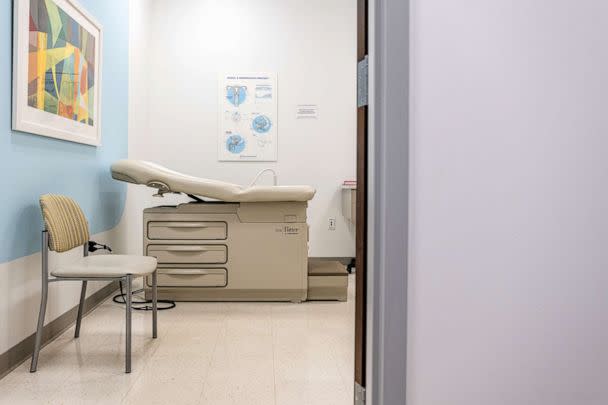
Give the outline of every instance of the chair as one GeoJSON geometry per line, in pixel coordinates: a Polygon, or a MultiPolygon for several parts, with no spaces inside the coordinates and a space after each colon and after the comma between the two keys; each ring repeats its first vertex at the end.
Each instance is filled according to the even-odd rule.
{"type": "Polygon", "coordinates": [[[88,223],[81,209],[75,201],[66,196],[46,194],[40,197],[40,204],[45,225],[45,229],[42,233],[42,292],[39,315],[30,372],[36,372],[41,342],[48,295],[48,283],[62,281],[82,281],[80,300],[78,310],[74,338],[79,337],[87,286],[87,281],[112,280],[124,281],[126,288],[126,350],[125,357],[126,373],[131,373],[131,325],[132,283],[134,277],[152,275],[152,299],[153,319],[152,332],[153,338],[157,338],[157,261],[154,257],[127,255],[98,255],[88,256],[88,248],[89,236],[88,223]],[[53,277],[49,279],[48,258],[49,250],[61,253],[72,249],[83,245],[84,253],[83,257],[74,263],[56,268],[50,273],[53,277]]]}

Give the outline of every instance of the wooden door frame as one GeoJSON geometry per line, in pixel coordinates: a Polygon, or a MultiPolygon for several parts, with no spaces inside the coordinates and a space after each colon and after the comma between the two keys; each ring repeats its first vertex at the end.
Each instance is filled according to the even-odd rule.
{"type": "MultiPolygon", "coordinates": [[[[356,171],[357,175],[356,210],[357,225],[356,230],[356,281],[355,304],[355,368],[354,372],[355,386],[355,397],[362,395],[358,392],[360,387],[366,387],[366,355],[367,325],[366,321],[367,303],[367,286],[366,282],[367,266],[367,231],[368,214],[367,207],[368,131],[368,106],[357,107],[357,142],[356,171]]],[[[357,0],[357,63],[362,61],[368,56],[368,0],[357,0]]]]}

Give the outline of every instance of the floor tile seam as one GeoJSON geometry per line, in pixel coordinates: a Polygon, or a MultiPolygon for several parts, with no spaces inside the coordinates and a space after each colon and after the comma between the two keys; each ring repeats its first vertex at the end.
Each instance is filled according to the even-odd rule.
{"type": "MultiPolygon", "coordinates": [[[[207,371],[207,376],[210,374],[212,369],[220,339],[223,331],[226,331],[227,327],[226,324],[227,316],[226,313],[222,322],[222,326],[216,335],[214,344],[212,352],[210,358],[207,371]]],[[[204,401],[204,396],[206,391],[207,381],[206,377],[204,381],[203,381],[201,394],[200,394],[198,403],[203,405],[204,401]]]]}

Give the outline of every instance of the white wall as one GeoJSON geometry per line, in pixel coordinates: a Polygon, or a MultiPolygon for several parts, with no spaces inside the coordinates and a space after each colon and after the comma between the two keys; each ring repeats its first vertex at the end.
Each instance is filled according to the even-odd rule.
{"type": "MultiPolygon", "coordinates": [[[[135,4],[141,9],[139,21],[131,24],[132,34],[129,158],[153,161],[184,173],[247,185],[263,167],[271,167],[277,170],[280,184],[310,184],[318,190],[309,206],[310,256],[354,256],[354,229],[346,223],[341,213],[340,183],[355,176],[356,113],[356,2],[349,0],[313,0],[304,2],[297,0],[225,0],[221,1],[181,0],[177,1],[159,0],[146,1],[136,0],[135,4]],[[218,106],[218,74],[225,72],[270,71],[278,74],[279,108],[278,163],[217,162],[218,106]],[[319,104],[319,120],[295,120],[296,104],[319,104]],[[337,218],[337,230],[328,231],[328,218],[337,218]]],[[[141,217],[144,206],[167,204],[185,199],[178,197],[152,198],[153,190],[130,185],[125,220],[129,221],[130,247],[133,252],[141,252],[141,217]]]]}
{"type": "Polygon", "coordinates": [[[412,11],[412,152],[412,210],[409,318],[409,363],[408,392],[410,405],[530,404],[581,405],[608,403],[608,140],[607,96],[608,92],[608,3],[602,0],[546,0],[524,1],[502,0],[414,0],[412,11]]]}

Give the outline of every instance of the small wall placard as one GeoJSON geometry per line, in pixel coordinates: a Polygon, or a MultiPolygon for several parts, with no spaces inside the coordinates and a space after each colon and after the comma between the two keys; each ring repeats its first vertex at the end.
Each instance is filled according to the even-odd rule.
{"type": "Polygon", "coordinates": [[[300,104],[302,105],[297,105],[296,110],[296,118],[299,119],[317,119],[318,117],[318,105],[314,104],[300,104]]]}

